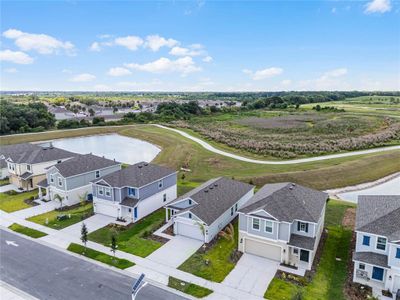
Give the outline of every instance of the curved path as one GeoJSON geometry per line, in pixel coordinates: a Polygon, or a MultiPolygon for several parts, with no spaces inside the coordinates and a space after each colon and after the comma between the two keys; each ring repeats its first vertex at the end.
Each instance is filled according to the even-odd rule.
{"type": "Polygon", "coordinates": [[[157,124],[153,124],[153,125],[164,129],[173,131],[191,140],[196,142],[206,149],[212,152],[241,161],[252,163],[268,165],[277,165],[296,164],[317,161],[339,158],[359,155],[380,152],[395,150],[400,150],[400,145],[385,147],[363,150],[343,153],[328,155],[306,158],[290,160],[275,161],[267,160],[260,160],[248,158],[221,150],[214,147],[208,143],[201,139],[193,136],[183,131],[176,129],[157,124]]]}

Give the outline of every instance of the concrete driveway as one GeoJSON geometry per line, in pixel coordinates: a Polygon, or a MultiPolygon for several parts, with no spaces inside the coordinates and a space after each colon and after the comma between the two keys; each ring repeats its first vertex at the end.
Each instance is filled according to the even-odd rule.
{"type": "Polygon", "coordinates": [[[115,218],[112,217],[99,214],[96,214],[88,218],[83,221],[77,223],[60,230],[60,232],[79,237],[81,236],[81,233],[82,223],[86,223],[85,224],[89,233],[106,226],[111,223],[115,222],[115,218]]]}
{"type": "Polygon", "coordinates": [[[0,186],[0,193],[2,193],[13,190],[14,191],[18,192],[18,193],[22,192],[14,185],[12,184],[8,184],[6,185],[0,186]]]}
{"type": "Polygon", "coordinates": [[[267,289],[271,281],[274,277],[279,265],[279,262],[245,253],[238,262],[236,266],[225,279],[222,284],[247,292],[253,294],[253,295],[262,297],[267,289]]]}
{"type": "Polygon", "coordinates": [[[42,203],[39,205],[24,209],[11,213],[12,215],[22,219],[26,219],[30,217],[38,215],[54,210],[54,209],[59,207],[59,203],[54,201],[49,201],[51,202],[42,203]]]}
{"type": "Polygon", "coordinates": [[[181,236],[175,236],[173,238],[160,248],[147,257],[150,260],[175,268],[179,266],[185,261],[193,254],[203,245],[202,241],[197,240],[181,236]]]}

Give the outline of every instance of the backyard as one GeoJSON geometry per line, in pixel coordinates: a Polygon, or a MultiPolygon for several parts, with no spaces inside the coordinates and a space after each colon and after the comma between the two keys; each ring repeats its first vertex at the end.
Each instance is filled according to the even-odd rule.
{"type": "Polygon", "coordinates": [[[69,207],[64,207],[62,211],[55,210],[42,214],[28,218],[27,220],[34,222],[41,225],[47,226],[54,229],[62,229],[79,222],[93,215],[93,207],[92,203],[83,203],[85,204],[80,204],[69,207]]]}
{"type": "Polygon", "coordinates": [[[4,193],[0,193],[0,209],[4,211],[9,213],[23,209],[28,208],[33,206],[29,203],[31,203],[33,198],[37,196],[38,194],[37,190],[32,190],[34,191],[18,193],[12,191],[10,192],[4,193]]]}
{"type": "Polygon", "coordinates": [[[165,222],[165,211],[161,209],[147,216],[136,223],[129,225],[126,227],[113,224],[108,225],[93,232],[88,235],[89,240],[95,242],[108,246],[110,245],[112,234],[115,234],[118,246],[118,250],[123,251],[142,257],[146,257],[163,245],[161,242],[147,238],[165,222]]]}

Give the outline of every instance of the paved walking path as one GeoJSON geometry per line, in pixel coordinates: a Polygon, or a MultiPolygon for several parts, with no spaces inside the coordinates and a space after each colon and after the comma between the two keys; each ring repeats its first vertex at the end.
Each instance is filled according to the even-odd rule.
{"type": "Polygon", "coordinates": [[[154,126],[168,130],[173,131],[191,140],[196,142],[206,149],[212,152],[228,157],[238,160],[251,163],[268,165],[283,165],[304,163],[332,159],[346,157],[359,155],[380,152],[395,150],[400,150],[400,145],[370,149],[329,155],[298,159],[290,160],[273,161],[269,160],[261,160],[253,159],[234,154],[218,149],[201,139],[193,136],[181,130],[176,129],[167,127],[162,125],[154,124],[154,126]]]}

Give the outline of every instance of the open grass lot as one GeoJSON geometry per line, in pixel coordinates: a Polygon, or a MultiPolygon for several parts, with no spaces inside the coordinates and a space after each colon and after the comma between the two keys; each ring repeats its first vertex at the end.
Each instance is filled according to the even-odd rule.
{"type": "Polygon", "coordinates": [[[342,226],[342,222],[345,211],[349,208],[354,207],[354,205],[343,203],[344,202],[330,200],[327,207],[325,224],[328,230],[328,236],[326,241],[324,247],[320,262],[317,268],[317,271],[311,282],[304,286],[297,285],[280,279],[274,278],[265,294],[265,298],[273,300],[288,299],[294,299],[295,296],[302,296],[297,299],[322,300],[333,299],[337,300],[346,299],[343,291],[347,273],[347,264],[352,234],[352,230],[342,226]]]}
{"type": "Polygon", "coordinates": [[[217,237],[217,241],[204,253],[201,248],[180,266],[179,269],[181,270],[212,281],[218,282],[222,282],[227,275],[231,272],[235,265],[230,258],[233,251],[237,248],[238,242],[238,222],[235,220],[234,227],[234,240],[229,240],[221,237],[217,237]],[[204,263],[208,260],[208,264],[204,263]]]}
{"type": "Polygon", "coordinates": [[[10,195],[6,193],[0,193],[0,209],[4,211],[9,213],[23,209],[31,207],[33,207],[24,201],[24,200],[28,199],[32,197],[36,197],[38,194],[37,190],[32,190],[34,191],[19,193],[15,195],[10,195]]]}
{"type": "MultiPolygon", "coordinates": [[[[396,150],[382,153],[377,153],[291,165],[261,165],[239,161],[225,157],[209,152],[193,141],[189,140],[174,132],[148,125],[118,127],[112,127],[108,129],[123,135],[145,140],[161,147],[163,151],[157,156],[154,162],[174,168],[178,170],[183,166],[189,168],[192,172],[187,172],[185,180],[180,180],[180,191],[188,191],[190,184],[198,184],[216,176],[227,176],[246,181],[252,180],[256,184],[260,186],[268,182],[292,181],[319,189],[337,188],[375,180],[396,172],[400,172],[400,164],[395,162],[400,161],[400,151],[396,150]]],[[[28,135],[18,135],[11,137],[0,137],[0,144],[5,138],[8,143],[15,143],[23,141],[20,136],[24,136],[30,141],[36,141],[69,136],[75,136],[99,133],[95,131],[103,128],[84,129],[28,135]]],[[[219,147],[221,144],[214,143],[213,145],[226,150],[233,149],[226,146],[219,147]]]]}
{"type": "Polygon", "coordinates": [[[173,277],[169,277],[169,279],[168,286],[172,288],[176,289],[182,292],[198,298],[202,298],[207,296],[211,294],[213,291],[209,289],[190,283],[183,281],[173,277]]]}
{"type": "Polygon", "coordinates": [[[46,236],[47,234],[37,230],[20,225],[16,223],[14,223],[8,227],[10,229],[16,232],[29,236],[33,238],[38,238],[46,236]]]}
{"type": "Polygon", "coordinates": [[[245,113],[226,113],[227,118],[219,118],[214,116],[197,118],[184,122],[175,122],[176,126],[194,130],[202,136],[213,141],[227,145],[227,146],[268,158],[278,158],[283,159],[313,156],[346,151],[350,151],[394,144],[400,141],[400,120],[393,118],[385,118],[381,116],[368,116],[360,114],[341,112],[335,112],[296,111],[292,110],[279,112],[263,111],[256,111],[245,113]]]}
{"type": "Polygon", "coordinates": [[[93,207],[92,203],[85,203],[87,204],[71,207],[70,209],[64,208],[66,210],[58,211],[55,210],[29,218],[26,220],[34,222],[41,225],[47,226],[54,229],[62,229],[69,226],[79,222],[89,217],[93,214],[93,207]],[[57,216],[66,214],[67,218],[62,220],[57,220],[57,216]],[[46,220],[49,222],[46,224],[46,220]]]}
{"type": "Polygon", "coordinates": [[[79,254],[92,259],[102,262],[120,269],[126,269],[126,268],[134,266],[134,263],[127,260],[114,257],[95,250],[90,248],[86,248],[86,251],[84,246],[78,244],[72,243],[71,243],[67,249],[68,250],[75,253],[79,254]]]}
{"type": "Polygon", "coordinates": [[[111,225],[101,228],[93,232],[88,235],[89,240],[102,244],[106,246],[110,246],[111,240],[111,236],[114,232],[116,236],[118,246],[118,250],[123,251],[142,257],[146,257],[162,246],[161,242],[144,238],[149,235],[165,221],[165,210],[160,209],[137,222],[126,227],[111,225]]]}

